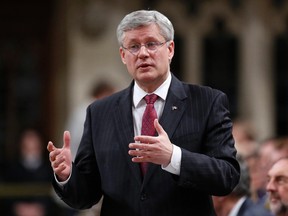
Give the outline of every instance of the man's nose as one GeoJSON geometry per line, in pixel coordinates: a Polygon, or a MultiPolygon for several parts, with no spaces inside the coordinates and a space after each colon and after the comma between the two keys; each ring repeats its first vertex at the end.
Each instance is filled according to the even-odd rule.
{"type": "Polygon", "coordinates": [[[149,55],[149,52],[147,48],[145,47],[147,46],[142,45],[139,50],[138,56],[145,56],[149,55]]]}
{"type": "Polygon", "coordinates": [[[274,181],[270,180],[270,182],[269,180],[266,186],[266,189],[267,191],[271,191],[275,190],[276,187],[275,186],[274,181]]]}

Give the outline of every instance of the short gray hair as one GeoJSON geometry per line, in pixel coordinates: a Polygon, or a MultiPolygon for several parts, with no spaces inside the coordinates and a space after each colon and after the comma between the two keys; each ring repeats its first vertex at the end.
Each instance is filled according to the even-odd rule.
{"type": "Polygon", "coordinates": [[[151,24],[155,24],[159,27],[160,33],[165,39],[166,41],[173,40],[174,38],[174,29],[172,24],[170,20],[164,15],[157,11],[153,10],[139,10],[130,13],[125,16],[120,23],[117,28],[117,39],[120,46],[122,47],[125,34],[125,32],[144,26],[147,26],[151,24]]]}

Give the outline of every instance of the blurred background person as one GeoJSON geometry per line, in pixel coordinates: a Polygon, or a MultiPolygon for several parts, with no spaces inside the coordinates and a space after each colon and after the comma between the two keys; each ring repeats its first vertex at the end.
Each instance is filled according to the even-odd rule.
{"type": "Polygon", "coordinates": [[[232,133],[235,140],[235,146],[237,150],[237,155],[243,159],[248,167],[249,172],[250,176],[250,191],[252,200],[255,200],[254,195],[255,197],[253,178],[254,180],[254,172],[258,170],[259,162],[259,156],[258,152],[259,148],[259,143],[256,139],[256,135],[255,131],[256,131],[252,126],[250,121],[249,120],[236,118],[233,122],[233,129],[232,133]]]}
{"type": "Polygon", "coordinates": [[[267,139],[260,142],[256,153],[249,157],[253,158],[254,163],[249,165],[249,169],[251,169],[249,172],[251,181],[250,185],[251,193],[251,198],[258,208],[263,208],[272,215],[269,204],[268,199],[266,187],[267,183],[267,174],[273,163],[282,157],[288,156],[288,137],[273,137],[268,139],[267,139]]]}
{"type": "Polygon", "coordinates": [[[45,151],[44,141],[42,136],[40,132],[32,128],[28,128],[23,131],[20,136],[18,144],[18,154],[15,161],[12,162],[9,169],[7,171],[7,177],[9,182],[45,182],[49,183],[53,175],[50,166],[47,159],[47,154],[45,151]]]}
{"type": "Polygon", "coordinates": [[[256,140],[256,138],[255,129],[251,126],[251,122],[247,120],[242,119],[238,119],[236,118],[233,122],[233,129],[232,131],[235,142],[235,146],[237,150],[237,155],[239,155],[245,162],[248,166],[249,170],[254,167],[255,161],[255,157],[253,156],[257,155],[259,144],[256,140]]]}
{"type": "Polygon", "coordinates": [[[241,174],[240,179],[238,184],[233,191],[229,195],[223,196],[213,196],[213,202],[214,206],[217,216],[270,216],[269,212],[261,206],[257,206],[250,197],[250,176],[249,172],[248,167],[245,162],[242,158],[238,157],[239,165],[240,163],[241,174]]]}
{"type": "Polygon", "coordinates": [[[288,216],[288,157],[284,157],[275,162],[273,166],[271,168],[268,173],[268,182],[266,188],[269,194],[269,203],[271,211],[276,215],[274,216],[288,216]]]}
{"type": "Polygon", "coordinates": [[[115,92],[115,90],[114,86],[107,81],[102,80],[97,83],[94,84],[91,89],[89,93],[88,99],[73,110],[68,118],[66,125],[66,129],[70,131],[71,133],[71,145],[72,159],[74,160],[79,144],[81,140],[84,124],[86,114],[86,110],[89,104],[90,104],[95,100],[97,100],[110,95],[115,92]]]}
{"type": "Polygon", "coordinates": [[[232,131],[235,142],[235,146],[237,150],[237,154],[240,155],[247,163],[251,162],[249,160],[251,156],[253,156],[257,151],[258,146],[258,142],[256,140],[256,135],[255,131],[250,122],[250,121],[242,119],[238,119],[236,118],[233,122],[233,129],[232,131]]]}
{"type": "Polygon", "coordinates": [[[268,171],[276,161],[283,157],[284,157],[288,156],[288,137],[274,137],[265,140],[260,143],[259,147],[258,156],[258,160],[257,165],[251,174],[251,185],[253,188],[254,194],[254,198],[253,196],[254,201],[260,204],[261,205],[267,206],[267,192],[266,194],[267,175],[268,171]]]}
{"type": "Polygon", "coordinates": [[[44,144],[43,136],[40,131],[34,128],[25,128],[20,135],[18,142],[18,153],[16,159],[12,161],[7,170],[6,177],[7,182],[18,189],[18,194],[14,197],[8,200],[7,201],[7,216],[13,215],[14,216],[48,216],[53,214],[52,210],[54,206],[51,198],[48,192],[51,190],[51,186],[50,182],[53,176],[50,165],[47,159],[47,155],[44,144]]]}

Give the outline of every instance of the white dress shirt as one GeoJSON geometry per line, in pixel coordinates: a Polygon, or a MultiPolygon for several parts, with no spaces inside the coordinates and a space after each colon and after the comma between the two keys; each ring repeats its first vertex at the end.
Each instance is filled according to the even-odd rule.
{"type": "MultiPolygon", "coordinates": [[[[142,117],[146,107],[146,103],[144,99],[143,98],[148,94],[144,90],[140,88],[136,81],[135,83],[133,93],[133,103],[132,108],[133,118],[134,134],[137,135],[141,135],[142,117]]],[[[171,84],[171,80],[172,78],[170,72],[168,77],[162,85],[153,92],[154,94],[158,95],[158,98],[154,104],[155,109],[159,120],[161,116],[165,105],[165,104],[170,84],[171,84]]],[[[163,167],[161,168],[171,173],[178,175],[180,174],[181,158],[182,155],[181,148],[173,144],[173,151],[171,159],[171,161],[167,167],[163,167]]]]}

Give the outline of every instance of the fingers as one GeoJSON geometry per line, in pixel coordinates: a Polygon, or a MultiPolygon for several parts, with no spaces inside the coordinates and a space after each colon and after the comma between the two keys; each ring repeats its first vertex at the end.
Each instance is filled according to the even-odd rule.
{"type": "Polygon", "coordinates": [[[173,147],[167,134],[157,119],[155,120],[154,121],[154,126],[158,134],[158,136],[142,136],[144,135],[134,137],[135,142],[134,143],[130,143],[129,146],[130,150],[128,152],[129,155],[132,156],[132,161],[135,162],[151,162],[157,164],[168,164],[171,157],[171,154],[173,147]]]}
{"type": "Polygon", "coordinates": [[[58,180],[64,181],[68,178],[71,172],[72,161],[71,160],[70,140],[70,135],[69,131],[65,131],[63,135],[63,141],[64,143],[62,148],[56,148],[52,142],[50,141],[48,142],[47,149],[49,152],[49,159],[51,163],[52,168],[54,172],[57,176],[58,180]]]}
{"type": "MultiPolygon", "coordinates": [[[[67,164],[71,163],[65,154],[63,154],[63,149],[64,148],[60,149],[54,147],[54,150],[49,153],[49,159],[54,172],[58,175],[59,175],[63,174],[61,172],[65,170],[67,168],[67,164]]],[[[48,145],[51,145],[50,141],[48,145]]]]}
{"type": "Polygon", "coordinates": [[[144,150],[145,148],[141,149],[132,149],[128,151],[128,154],[131,156],[133,156],[132,161],[135,162],[148,162],[150,158],[150,153],[152,153],[148,150],[144,150]]]}
{"type": "Polygon", "coordinates": [[[59,155],[61,151],[61,149],[55,147],[51,141],[49,141],[47,147],[48,152],[49,150],[49,159],[52,164],[55,160],[58,154],[59,155]]]}
{"type": "Polygon", "coordinates": [[[58,180],[63,181],[67,180],[67,179],[70,174],[71,167],[67,164],[65,157],[59,155],[57,156],[56,156],[54,161],[51,161],[51,165],[55,174],[56,174],[58,180]]]}
{"type": "Polygon", "coordinates": [[[141,135],[143,136],[135,136],[134,139],[137,145],[137,143],[143,143],[150,144],[154,143],[156,139],[154,138],[156,137],[150,136],[145,136],[141,135]]]}
{"type": "Polygon", "coordinates": [[[50,152],[51,152],[56,149],[55,148],[55,147],[51,141],[49,141],[47,146],[47,150],[50,152]]]}
{"type": "Polygon", "coordinates": [[[59,165],[61,166],[55,167],[53,169],[56,174],[61,173],[66,169],[66,166],[63,164],[59,165]]]}
{"type": "Polygon", "coordinates": [[[146,150],[150,147],[152,147],[148,145],[150,144],[146,145],[148,144],[136,143],[130,143],[129,146],[130,149],[145,150],[146,150]]]}
{"type": "Polygon", "coordinates": [[[65,157],[64,157],[60,155],[56,155],[53,161],[51,161],[52,166],[55,170],[56,169],[63,166],[65,163],[65,157]]]}
{"type": "MultiPolygon", "coordinates": [[[[70,148],[70,144],[71,138],[70,133],[69,131],[65,131],[63,135],[63,148],[70,148]]],[[[51,152],[57,149],[53,144],[51,141],[49,141],[47,146],[47,150],[50,152],[51,152]]]]}

